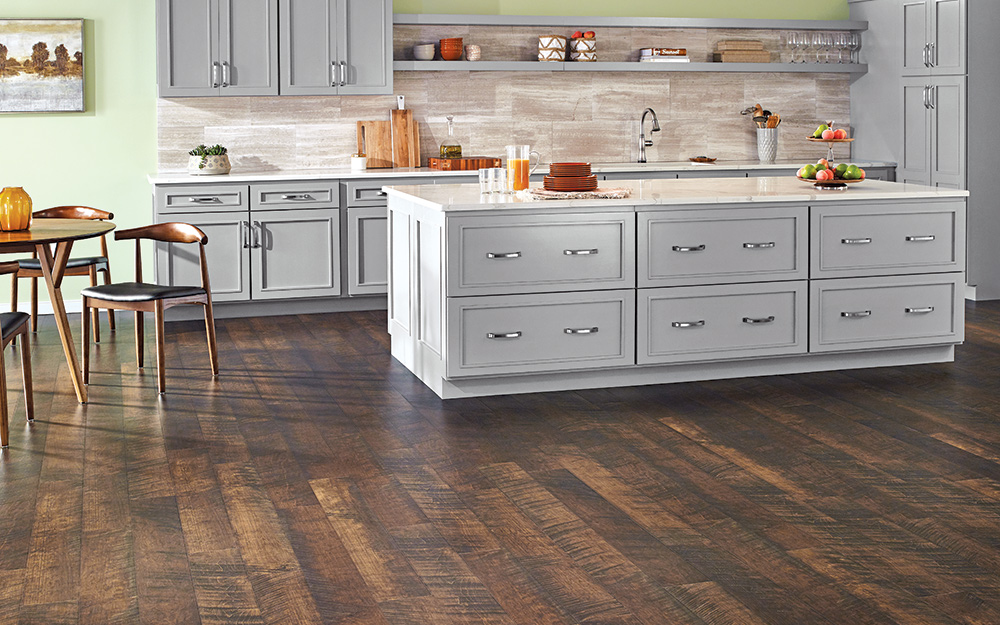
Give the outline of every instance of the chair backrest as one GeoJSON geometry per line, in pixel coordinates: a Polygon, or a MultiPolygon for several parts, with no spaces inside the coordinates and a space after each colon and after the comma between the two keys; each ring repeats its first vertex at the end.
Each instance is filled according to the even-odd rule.
{"type": "Polygon", "coordinates": [[[3,275],[15,273],[19,270],[19,265],[17,261],[8,261],[0,263],[0,275],[3,275]]]}
{"type": "Polygon", "coordinates": [[[115,231],[115,240],[138,239],[147,239],[175,243],[199,243],[206,246],[208,240],[207,235],[198,228],[190,224],[179,222],[168,222],[124,230],[115,231]]]}
{"type": "Polygon", "coordinates": [[[55,218],[74,219],[97,220],[110,220],[114,218],[113,213],[85,206],[57,206],[33,212],[32,218],[55,218]]]}

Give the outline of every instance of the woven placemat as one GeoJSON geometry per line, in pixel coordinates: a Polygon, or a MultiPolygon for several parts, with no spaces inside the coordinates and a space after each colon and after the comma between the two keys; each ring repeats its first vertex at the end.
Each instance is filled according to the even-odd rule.
{"type": "Polygon", "coordinates": [[[537,188],[535,189],[528,189],[517,192],[518,199],[527,200],[554,200],[597,199],[621,199],[630,198],[632,191],[628,188],[599,188],[593,191],[561,192],[537,188]]]}

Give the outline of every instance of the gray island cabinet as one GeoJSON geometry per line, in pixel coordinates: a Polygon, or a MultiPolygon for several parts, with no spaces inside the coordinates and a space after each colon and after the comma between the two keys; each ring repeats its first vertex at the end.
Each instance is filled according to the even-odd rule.
{"type": "Polygon", "coordinates": [[[533,201],[530,197],[481,195],[475,185],[388,186],[389,324],[392,355],[442,398],[632,385],[950,361],[964,337],[965,231],[967,192],[872,180],[837,191],[821,191],[792,178],[741,178],[623,181],[634,193],[626,200],[533,201]]]}

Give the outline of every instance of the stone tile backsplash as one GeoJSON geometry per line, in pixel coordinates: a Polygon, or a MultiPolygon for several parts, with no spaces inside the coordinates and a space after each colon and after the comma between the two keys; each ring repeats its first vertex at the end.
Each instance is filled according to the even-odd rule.
{"type": "MultiPolygon", "coordinates": [[[[396,71],[394,78],[394,93],[404,95],[419,124],[423,162],[436,153],[447,128],[445,115],[455,115],[456,133],[466,155],[499,155],[507,143],[527,143],[540,152],[543,161],[588,159],[593,162],[621,162],[637,160],[639,119],[646,106],[656,110],[662,131],[653,135],[654,146],[646,151],[649,161],[676,161],[703,154],[726,160],[756,160],[755,132],[751,120],[738,112],[756,102],[781,115],[778,159],[809,160],[825,155],[825,146],[804,140],[821,121],[832,120],[849,129],[849,75],[839,74],[669,72],[628,72],[396,71]]],[[[185,170],[188,150],[200,143],[227,145],[235,170],[284,170],[347,166],[356,146],[356,120],[388,120],[395,96],[283,97],[174,98],[158,100],[158,166],[161,171],[185,170]]],[[[705,61],[717,40],[732,38],[762,38],[770,50],[777,50],[775,32],[671,29],[667,40],[662,29],[611,28],[598,31],[598,55],[602,61],[633,60],[639,48],[655,45],[687,47],[693,61],[705,61]]],[[[459,35],[483,47],[483,60],[534,60],[539,29],[492,27],[396,26],[395,31],[395,58],[409,60],[412,43],[459,35]]],[[[849,157],[847,145],[837,149],[841,158],[849,157]]]]}

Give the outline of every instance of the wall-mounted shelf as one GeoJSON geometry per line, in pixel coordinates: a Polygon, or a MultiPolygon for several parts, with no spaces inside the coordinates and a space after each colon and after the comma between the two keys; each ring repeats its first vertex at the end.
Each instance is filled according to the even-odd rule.
{"type": "Polygon", "coordinates": [[[866,21],[799,20],[700,18],[578,16],[473,15],[468,14],[393,14],[394,24],[401,25],[472,25],[495,26],[534,26],[557,27],[574,29],[585,23],[590,28],[610,27],[740,29],[811,30],[834,30],[865,31],[869,27],[866,21]]]}
{"type": "Polygon", "coordinates": [[[393,62],[393,71],[564,71],[597,72],[611,71],[618,72],[742,72],[765,73],[840,73],[863,74],[867,72],[867,64],[783,63],[715,63],[701,62],[679,63],[599,62],[548,62],[526,61],[420,61],[398,60],[393,62]]]}

